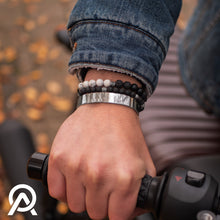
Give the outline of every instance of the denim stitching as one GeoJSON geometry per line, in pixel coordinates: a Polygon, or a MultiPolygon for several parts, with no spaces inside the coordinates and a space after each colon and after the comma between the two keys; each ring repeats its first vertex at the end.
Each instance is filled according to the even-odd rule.
{"type": "Polygon", "coordinates": [[[81,25],[86,24],[97,24],[101,23],[106,24],[118,26],[128,28],[126,29],[130,29],[145,35],[147,36],[156,42],[160,47],[163,53],[164,57],[166,56],[166,50],[161,41],[153,35],[146,31],[138,27],[132,26],[128,26],[127,24],[120,22],[105,20],[93,20],[89,19],[87,20],[79,21],[68,28],[68,31],[73,30],[71,29],[76,28],[81,25]]]}

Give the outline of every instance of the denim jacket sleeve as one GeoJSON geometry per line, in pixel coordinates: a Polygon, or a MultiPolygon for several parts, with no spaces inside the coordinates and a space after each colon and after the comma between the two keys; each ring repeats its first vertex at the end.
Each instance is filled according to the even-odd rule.
{"type": "Polygon", "coordinates": [[[140,80],[145,84],[150,96],[157,84],[159,70],[168,50],[169,39],[174,30],[175,24],[178,17],[181,6],[181,0],[78,0],[70,15],[67,27],[73,48],[73,52],[69,64],[69,70],[73,73],[77,73],[78,77],[82,79],[85,68],[94,68],[115,71],[133,76],[140,80]]]}

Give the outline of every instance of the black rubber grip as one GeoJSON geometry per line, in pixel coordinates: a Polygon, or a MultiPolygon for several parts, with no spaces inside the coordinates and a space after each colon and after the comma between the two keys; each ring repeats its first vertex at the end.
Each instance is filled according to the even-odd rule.
{"type": "MultiPolygon", "coordinates": [[[[47,177],[48,163],[49,155],[37,152],[35,152],[30,158],[28,161],[27,167],[27,171],[29,178],[35,179],[37,180],[41,180],[46,187],[47,185],[47,177]]],[[[149,188],[153,178],[151,176],[147,175],[146,174],[142,180],[142,181],[140,189],[138,196],[137,203],[137,207],[145,209],[147,208],[147,206],[146,202],[148,197],[149,188]]]]}

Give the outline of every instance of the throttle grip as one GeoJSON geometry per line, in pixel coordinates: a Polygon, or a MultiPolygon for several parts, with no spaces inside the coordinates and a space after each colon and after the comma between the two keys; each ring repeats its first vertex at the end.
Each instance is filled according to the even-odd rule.
{"type": "MultiPolygon", "coordinates": [[[[47,186],[47,178],[48,164],[49,156],[50,155],[37,152],[35,152],[29,159],[27,165],[27,171],[29,178],[39,180],[41,180],[44,185],[47,186]]],[[[153,179],[155,179],[148,175],[145,175],[142,181],[140,189],[138,196],[137,203],[137,207],[145,209],[147,208],[149,211],[148,207],[149,209],[147,202],[149,199],[148,193],[153,179]]],[[[151,203],[152,202],[148,203],[151,204],[151,203]]]]}
{"type": "MultiPolygon", "coordinates": [[[[175,219],[184,220],[195,220],[198,212],[205,210],[209,210],[215,213],[220,213],[220,199],[218,196],[218,182],[208,174],[200,172],[177,167],[172,170],[168,173],[165,173],[161,176],[152,177],[146,174],[142,180],[142,181],[137,200],[137,207],[148,210],[160,219],[167,220],[177,220],[175,219]]],[[[40,180],[47,186],[47,172],[49,155],[35,152],[28,161],[27,171],[29,178],[40,180]]]]}

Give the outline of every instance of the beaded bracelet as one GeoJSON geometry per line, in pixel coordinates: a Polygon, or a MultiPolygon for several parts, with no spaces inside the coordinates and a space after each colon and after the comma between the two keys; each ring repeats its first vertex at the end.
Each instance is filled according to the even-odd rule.
{"type": "Polygon", "coordinates": [[[81,96],[88,93],[99,92],[110,92],[122,94],[129,96],[136,99],[137,103],[141,106],[143,107],[139,108],[143,110],[144,103],[147,101],[147,94],[144,87],[141,88],[139,87],[135,84],[131,84],[130,82],[126,81],[127,82],[123,82],[120,80],[115,81],[117,82],[113,82],[108,79],[105,80],[99,79],[98,80],[94,81],[96,80],[85,81],[81,83],[79,83],[78,90],[79,95],[81,96]]]}

